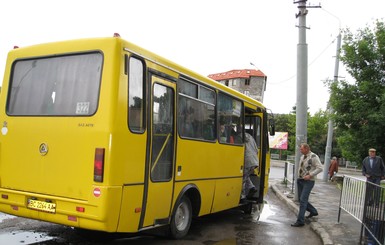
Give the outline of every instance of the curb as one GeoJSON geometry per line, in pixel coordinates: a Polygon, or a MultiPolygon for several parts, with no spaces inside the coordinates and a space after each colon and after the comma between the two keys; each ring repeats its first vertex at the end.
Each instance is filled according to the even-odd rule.
{"type": "MultiPolygon", "coordinates": [[[[311,221],[310,226],[315,233],[319,235],[324,245],[332,245],[334,244],[328,232],[324,229],[320,223],[316,222],[312,222],[311,221]]],[[[272,183],[274,184],[271,184],[271,187],[276,196],[281,200],[285,202],[294,213],[298,213],[299,209],[298,205],[294,203],[295,202],[289,199],[282,193],[281,192],[276,185],[276,183],[272,183]]]]}

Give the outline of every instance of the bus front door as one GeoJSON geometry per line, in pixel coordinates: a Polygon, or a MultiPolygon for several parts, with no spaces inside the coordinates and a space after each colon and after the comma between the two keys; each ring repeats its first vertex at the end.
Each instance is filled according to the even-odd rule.
{"type": "Polygon", "coordinates": [[[150,128],[151,134],[151,138],[149,147],[150,151],[146,175],[147,181],[146,190],[144,194],[145,204],[145,210],[144,219],[142,227],[166,224],[168,223],[172,205],[173,179],[175,139],[175,120],[174,116],[175,104],[175,83],[156,76],[152,76],[152,86],[150,128]]]}

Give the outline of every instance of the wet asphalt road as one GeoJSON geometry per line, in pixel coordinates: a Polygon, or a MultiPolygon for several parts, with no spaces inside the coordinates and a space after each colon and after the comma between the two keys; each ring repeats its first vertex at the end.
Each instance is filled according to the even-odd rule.
{"type": "MultiPolygon", "coordinates": [[[[213,244],[222,245],[254,245],[258,244],[269,245],[286,244],[290,245],[305,244],[319,245],[322,244],[321,239],[312,231],[308,225],[298,228],[291,227],[290,224],[295,221],[296,215],[290,210],[277,198],[273,192],[269,190],[266,200],[265,206],[260,216],[257,212],[250,215],[244,214],[241,210],[237,209],[230,210],[211,215],[204,216],[193,220],[189,233],[183,240],[171,240],[164,236],[162,229],[133,236],[124,235],[111,240],[111,237],[93,233],[91,234],[84,234],[68,227],[42,222],[13,217],[9,219],[3,219],[0,225],[0,244],[135,244],[183,244],[187,245],[200,244],[209,245],[213,244]]],[[[279,181],[283,170],[273,168],[271,174],[270,181],[279,181]]]]}

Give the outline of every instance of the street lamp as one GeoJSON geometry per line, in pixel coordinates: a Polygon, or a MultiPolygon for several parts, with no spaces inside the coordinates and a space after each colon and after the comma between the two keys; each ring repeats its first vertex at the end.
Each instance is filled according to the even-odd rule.
{"type": "Polygon", "coordinates": [[[254,66],[256,70],[260,70],[251,62],[250,61],[250,65],[254,66]]]}

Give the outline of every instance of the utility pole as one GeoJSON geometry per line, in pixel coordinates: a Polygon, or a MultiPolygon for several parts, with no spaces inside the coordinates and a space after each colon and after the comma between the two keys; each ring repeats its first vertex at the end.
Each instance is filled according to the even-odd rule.
{"type": "MultiPolygon", "coordinates": [[[[299,37],[299,41],[297,45],[297,89],[296,112],[296,142],[295,165],[295,171],[294,175],[296,180],[298,177],[298,173],[299,161],[301,156],[300,147],[301,143],[307,143],[307,96],[308,88],[307,90],[308,78],[308,47],[306,41],[306,16],[308,12],[306,4],[307,0],[298,0],[293,3],[298,5],[299,12],[295,15],[298,19],[299,37]]],[[[298,189],[296,184],[295,192],[294,196],[294,200],[298,200],[298,189]]]]}
{"type": "MultiPolygon", "coordinates": [[[[323,181],[327,182],[328,178],[328,174],[330,163],[331,156],[332,142],[333,135],[334,123],[331,116],[333,113],[333,109],[329,103],[329,119],[328,126],[327,143],[325,151],[325,157],[323,175],[323,181]]],[[[334,81],[334,83],[338,81],[339,65],[339,57],[341,42],[341,32],[338,33],[337,40],[336,57],[335,61],[334,78],[333,83],[334,81]]]]}

